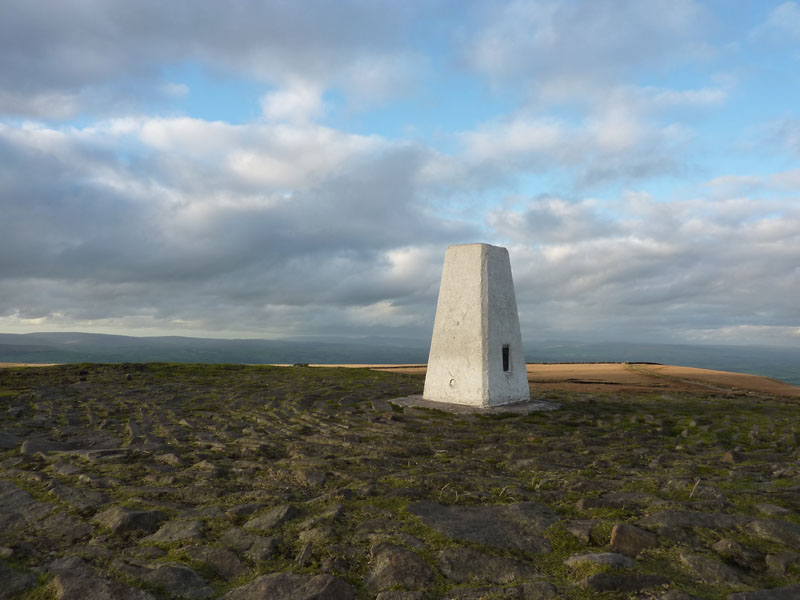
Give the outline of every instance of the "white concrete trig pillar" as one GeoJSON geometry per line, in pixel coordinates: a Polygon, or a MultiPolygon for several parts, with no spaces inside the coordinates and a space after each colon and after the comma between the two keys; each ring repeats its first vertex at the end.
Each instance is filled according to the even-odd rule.
{"type": "Polygon", "coordinates": [[[446,251],[423,396],[427,400],[477,406],[492,406],[530,400],[516,301],[508,252],[505,248],[484,244],[451,245],[446,251]]]}

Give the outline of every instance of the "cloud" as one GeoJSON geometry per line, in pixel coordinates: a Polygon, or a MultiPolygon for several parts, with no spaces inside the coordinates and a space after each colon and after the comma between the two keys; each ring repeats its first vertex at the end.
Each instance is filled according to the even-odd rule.
{"type": "MultiPolygon", "coordinates": [[[[475,227],[432,215],[414,181],[428,154],[422,147],[344,134],[309,124],[240,126],[189,119],[141,119],[105,122],[86,129],[0,126],[0,194],[5,218],[0,222],[0,315],[9,320],[42,319],[88,325],[102,323],[162,325],[167,331],[191,327],[207,332],[234,322],[239,330],[293,334],[317,325],[318,314],[326,314],[325,331],[354,332],[374,327],[376,320],[363,317],[397,309],[407,298],[425,296],[425,305],[434,306],[435,286],[419,286],[423,275],[434,281],[441,249],[449,243],[475,237],[475,227]],[[218,157],[236,157],[246,150],[258,156],[266,173],[260,177],[218,157]],[[287,313],[309,317],[303,325],[275,316],[287,313]],[[20,172],[41,174],[30,181],[17,177],[20,172]]],[[[400,323],[425,323],[425,314],[409,309],[400,323]]]]}
{"type": "Polygon", "coordinates": [[[598,203],[591,199],[580,201],[570,201],[554,196],[541,196],[531,200],[524,210],[495,209],[487,215],[488,224],[504,238],[536,247],[552,245],[551,256],[558,254],[563,255],[565,248],[562,244],[578,240],[588,240],[609,236],[619,229],[613,219],[604,217],[598,213],[598,203]]]}
{"type": "MultiPolygon", "coordinates": [[[[545,338],[571,337],[649,341],[695,339],[689,330],[725,331],[724,341],[764,342],[763,337],[755,335],[756,328],[795,329],[800,313],[792,291],[800,284],[796,258],[800,250],[800,208],[794,203],[745,198],[715,203],[700,199],[663,204],[644,194],[628,194],[613,206],[589,200],[573,201],[555,197],[536,198],[521,208],[495,210],[489,220],[511,243],[510,249],[524,329],[545,338]],[[728,328],[740,325],[738,339],[728,328]]],[[[772,343],[787,343],[788,337],[774,339],[772,343]]]]}
{"type": "Polygon", "coordinates": [[[437,11],[438,2],[407,4],[345,0],[334,3],[316,0],[299,4],[274,0],[243,0],[231,6],[210,0],[189,3],[146,0],[126,4],[109,0],[43,0],[34,4],[23,0],[9,0],[4,3],[4,18],[0,20],[0,89],[0,113],[62,120],[85,110],[103,114],[127,113],[145,104],[171,96],[175,91],[163,77],[164,67],[194,63],[281,87],[299,79],[322,88],[345,84],[358,98],[376,100],[410,85],[422,57],[403,45],[404,35],[414,23],[437,11]]]}
{"type": "Polygon", "coordinates": [[[502,161],[516,157],[536,157],[565,145],[569,132],[568,125],[556,119],[541,119],[518,116],[509,120],[496,121],[485,125],[474,131],[462,132],[461,138],[465,146],[466,156],[471,162],[502,161]]]}
{"type": "Polygon", "coordinates": [[[474,18],[475,28],[463,44],[466,65],[493,83],[498,95],[512,90],[522,94],[522,106],[513,113],[492,120],[461,134],[468,158],[509,165],[513,168],[535,171],[567,170],[578,189],[620,181],[627,182],[694,171],[696,158],[689,143],[694,139],[693,120],[704,117],[704,112],[726,104],[734,83],[730,77],[711,76],[708,84],[693,88],[641,84],[640,74],[656,72],[689,63],[706,62],[715,56],[715,50],[707,43],[705,27],[713,21],[707,10],[695,0],[683,0],[671,4],[667,15],[659,2],[616,0],[561,2],[542,0],[517,0],[488,6],[474,18]]]}
{"type": "Polygon", "coordinates": [[[279,121],[302,122],[312,120],[320,116],[324,110],[322,95],[322,90],[313,84],[302,81],[293,81],[285,88],[266,94],[261,101],[262,107],[265,117],[271,121],[279,121]]]}
{"type": "Polygon", "coordinates": [[[791,42],[796,40],[800,40],[800,5],[792,1],[788,1],[777,6],[770,11],[765,20],[750,33],[750,39],[757,41],[767,41],[780,43],[791,42]]]}
{"type": "Polygon", "coordinates": [[[765,186],[762,177],[751,175],[722,175],[712,179],[705,184],[712,189],[713,197],[728,197],[740,195],[747,195],[760,190],[765,186]]]}
{"type": "Polygon", "coordinates": [[[727,340],[760,340],[755,331],[782,331],[800,319],[795,299],[800,280],[796,259],[800,251],[800,209],[797,202],[752,195],[762,189],[797,198],[795,170],[757,177],[719,176],[708,183],[713,195],[663,202],[644,192],[629,192],[612,201],[583,196],[540,195],[487,210],[484,229],[444,214],[429,201],[430,165],[442,158],[423,146],[339,132],[310,123],[234,125],[191,119],[130,118],[103,122],[81,129],[26,125],[0,127],[0,190],[5,218],[0,223],[0,325],[7,329],[38,323],[37,327],[221,335],[283,336],[307,333],[345,335],[394,333],[424,340],[429,336],[444,248],[451,243],[484,240],[509,245],[524,331],[528,337],[681,341],[720,330],[727,340]],[[261,180],[227,160],[245,149],[263,158],[261,180]],[[41,174],[37,178],[19,179],[20,172],[41,174]]]}
{"type": "Polygon", "coordinates": [[[788,117],[771,122],[767,125],[763,143],[768,149],[774,151],[775,149],[786,152],[794,156],[800,156],[800,119],[792,117],[788,117]]]}
{"type": "Polygon", "coordinates": [[[663,126],[640,118],[635,111],[619,106],[588,116],[578,123],[552,118],[541,118],[523,113],[486,123],[471,131],[461,132],[458,136],[463,145],[463,158],[468,164],[477,165],[489,172],[519,171],[540,172],[569,171],[577,187],[595,186],[610,181],[632,181],[654,176],[675,173],[691,158],[685,150],[692,137],[691,132],[680,126],[672,124],[663,126]]]}
{"type": "Polygon", "coordinates": [[[671,3],[669,11],[663,11],[663,5],[655,0],[636,1],[620,0],[583,0],[576,2],[559,2],[544,0],[517,0],[500,5],[491,4],[477,17],[484,23],[469,40],[464,50],[468,64],[500,85],[510,82],[515,85],[525,81],[533,95],[543,100],[574,99],[600,84],[604,85],[645,66],[657,66],[696,58],[709,52],[702,38],[703,25],[709,20],[706,11],[694,0],[681,0],[671,3]]]}
{"type": "Polygon", "coordinates": [[[800,169],[791,169],[786,171],[781,171],[765,175],[722,175],[714,178],[705,184],[712,189],[713,198],[717,199],[728,200],[740,198],[746,199],[756,193],[763,193],[796,194],[800,193],[800,169]]]}
{"type": "MultiPolygon", "coordinates": [[[[696,0],[676,0],[667,12],[658,0],[468,0],[454,19],[451,2],[278,1],[116,2],[109,0],[8,0],[0,31],[0,326],[252,335],[399,333],[423,340],[429,335],[444,248],[450,243],[484,241],[510,246],[524,328],[534,336],[655,340],[700,339],[753,340],[797,330],[800,177],[793,165],[771,168],[760,153],[751,172],[723,172],[714,161],[732,159],[712,130],[739,120],[738,103],[751,101],[724,72],[745,78],[735,43],[714,45],[715,35],[747,24],[720,28],[707,7],[696,0]],[[181,72],[247,83],[250,103],[261,100],[262,113],[236,123],[199,118],[194,112],[203,78],[181,80],[181,72]],[[677,189],[663,178],[690,173],[677,189]],[[413,142],[398,133],[414,128],[413,142]]],[[[779,158],[800,156],[800,126],[790,111],[773,120],[760,135],[779,158]]],[[[775,7],[750,42],[794,41],[796,1],[775,7]]]]}
{"type": "Polygon", "coordinates": [[[771,184],[778,188],[789,190],[800,195],[800,168],[796,168],[775,174],[770,177],[771,184]]]}

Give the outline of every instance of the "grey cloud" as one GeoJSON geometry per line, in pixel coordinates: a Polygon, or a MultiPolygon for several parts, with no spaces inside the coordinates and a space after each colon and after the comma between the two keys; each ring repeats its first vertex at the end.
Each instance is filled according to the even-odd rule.
{"type": "MultiPolygon", "coordinates": [[[[293,190],[267,189],[261,192],[224,167],[213,171],[203,158],[182,160],[180,173],[151,168],[175,150],[128,143],[126,156],[118,155],[107,131],[53,130],[24,131],[6,125],[0,131],[0,189],[5,219],[0,221],[0,318],[33,319],[46,316],[48,325],[113,323],[116,328],[149,327],[163,331],[241,332],[258,335],[387,333],[387,329],[423,340],[429,335],[444,248],[451,243],[485,240],[509,245],[524,329],[530,336],[678,340],[688,331],[722,329],[732,325],[789,327],[800,319],[795,297],[800,284],[800,213],[795,204],[740,197],[659,202],[643,194],[628,194],[614,203],[541,195],[519,208],[498,209],[488,214],[486,229],[436,215],[417,174],[425,169],[431,153],[419,145],[382,143],[379,152],[344,152],[344,159],[293,190]],[[202,186],[184,188],[193,178],[214,184],[203,194],[202,186]],[[781,218],[764,217],[765,209],[781,218]]],[[[234,151],[249,134],[245,130],[224,138],[227,151],[234,151]]]]}
{"type": "Polygon", "coordinates": [[[599,154],[586,160],[579,167],[576,173],[576,189],[583,189],[595,187],[614,182],[634,182],[659,177],[676,177],[698,169],[697,165],[691,163],[691,158],[684,156],[680,162],[676,157],[676,149],[670,148],[660,140],[654,140],[654,145],[644,144],[631,151],[612,156],[599,154]]]}
{"type": "Polygon", "coordinates": [[[122,159],[111,149],[103,133],[93,136],[81,131],[42,130],[25,135],[7,126],[0,130],[0,190],[4,217],[0,222],[0,317],[87,323],[103,321],[155,326],[211,331],[232,323],[242,330],[291,334],[310,330],[353,334],[376,328],[371,311],[395,311],[392,319],[384,315],[382,328],[390,320],[419,333],[427,330],[443,248],[451,243],[475,238],[476,227],[434,216],[426,207],[423,191],[412,184],[427,155],[424,148],[408,145],[389,145],[369,156],[355,155],[306,187],[291,192],[265,192],[264,202],[241,202],[235,176],[222,170],[215,174],[216,186],[208,196],[196,197],[180,187],[195,172],[201,180],[206,164],[185,162],[179,178],[148,168],[159,152],[142,146],[143,163],[132,150],[122,159]],[[402,261],[406,251],[413,251],[413,259],[402,261]]]}
{"type": "Polygon", "coordinates": [[[620,214],[625,205],[618,206],[613,226],[603,229],[602,206],[574,202],[568,219],[540,218],[548,213],[537,200],[522,210],[494,214],[494,224],[515,224],[500,231],[511,238],[517,297],[525,327],[541,336],[591,339],[652,340],[685,340],[691,330],[715,331],[734,326],[746,326],[754,331],[767,327],[791,329],[800,321],[800,310],[795,299],[800,283],[797,261],[800,251],[800,211],[790,203],[771,205],[781,218],[762,216],[763,205],[758,199],[747,199],[748,210],[716,213],[709,202],[693,202],[662,205],[652,200],[640,200],[628,206],[628,214],[620,214]]]}
{"type": "Polygon", "coordinates": [[[790,153],[796,157],[800,157],[800,118],[790,117],[773,122],[767,128],[767,136],[766,143],[768,147],[777,148],[790,153]]]}
{"type": "Polygon", "coordinates": [[[540,195],[530,201],[522,211],[494,210],[487,215],[487,222],[501,237],[538,244],[550,244],[609,237],[619,232],[619,226],[612,218],[605,218],[578,202],[549,195],[540,195]]]}
{"type": "Polygon", "coordinates": [[[534,0],[518,0],[502,4],[488,3],[478,15],[485,26],[479,26],[474,37],[470,38],[464,51],[470,64],[490,77],[519,83],[520,77],[534,88],[550,87],[549,94],[557,88],[573,96],[599,82],[604,82],[643,66],[658,66],[694,58],[703,53],[702,32],[710,17],[702,6],[693,0],[682,0],[665,5],[657,0],[586,0],[560,3],[534,0]]]}
{"type": "Polygon", "coordinates": [[[766,16],[765,20],[750,33],[750,41],[761,42],[785,43],[800,40],[800,5],[793,1],[788,1],[775,6],[766,16]]]}
{"type": "MultiPolygon", "coordinates": [[[[360,0],[294,2],[242,0],[233,3],[142,0],[135,2],[60,0],[8,0],[0,10],[0,90],[0,112],[56,118],[68,117],[83,108],[107,112],[109,103],[120,109],[159,98],[162,67],[194,61],[275,85],[289,77],[332,83],[344,81],[358,89],[357,69],[367,58],[380,61],[386,72],[393,63],[401,80],[419,57],[402,46],[403,35],[411,23],[437,11],[439,3],[364,2],[360,0]]],[[[366,93],[375,95],[375,80],[365,81],[366,93]]]]}
{"type": "Polygon", "coordinates": [[[463,132],[458,136],[464,146],[463,160],[485,174],[497,178],[504,173],[523,171],[536,172],[568,172],[571,183],[576,190],[598,186],[614,181],[636,181],[658,176],[674,176],[695,169],[690,144],[691,134],[682,128],[672,125],[664,127],[642,119],[633,110],[628,111],[623,104],[608,115],[598,115],[579,124],[549,119],[536,119],[521,113],[510,119],[495,120],[473,131],[463,132]]]}

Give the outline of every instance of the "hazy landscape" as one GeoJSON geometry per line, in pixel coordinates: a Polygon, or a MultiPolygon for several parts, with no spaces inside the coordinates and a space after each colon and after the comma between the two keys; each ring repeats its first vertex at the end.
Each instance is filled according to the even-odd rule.
{"type": "MultiPolygon", "coordinates": [[[[428,358],[428,346],[423,342],[393,338],[366,338],[355,341],[342,338],[324,341],[189,338],[185,337],[143,337],[74,333],[34,333],[30,334],[0,334],[0,362],[61,363],[94,362],[103,363],[164,361],[177,362],[250,364],[287,364],[300,363],[323,364],[399,364],[424,364],[428,358]]],[[[652,362],[755,374],[774,378],[800,386],[800,349],[762,346],[721,346],[615,343],[587,344],[560,342],[529,342],[525,344],[527,362],[545,363],[562,362],[652,362]]]]}

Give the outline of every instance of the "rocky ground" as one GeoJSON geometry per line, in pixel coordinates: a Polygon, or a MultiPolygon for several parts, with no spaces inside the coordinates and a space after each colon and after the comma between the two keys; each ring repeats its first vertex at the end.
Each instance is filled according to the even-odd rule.
{"type": "Polygon", "coordinates": [[[0,369],[0,599],[326,599],[631,598],[673,600],[693,598],[741,600],[800,598],[800,410],[796,399],[764,395],[709,392],[586,393],[534,390],[534,399],[559,402],[558,411],[527,414],[455,414],[394,404],[390,399],[421,392],[421,377],[364,370],[151,364],[147,365],[85,365],[0,369]]]}

